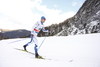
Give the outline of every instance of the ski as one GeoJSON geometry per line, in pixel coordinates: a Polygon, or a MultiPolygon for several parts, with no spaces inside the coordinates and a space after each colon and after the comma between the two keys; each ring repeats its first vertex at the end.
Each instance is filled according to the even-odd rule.
{"type": "MultiPolygon", "coordinates": [[[[25,51],[24,49],[14,48],[15,49],[21,51],[26,52],[30,54],[34,55],[36,54],[29,51],[25,51]]],[[[44,59],[46,59],[42,57],[42,58],[41,57],[41,56],[38,58],[35,59],[44,59]]]]}
{"type": "MultiPolygon", "coordinates": [[[[23,49],[18,48],[14,48],[14,49],[25,52],[30,54],[34,55],[36,54],[29,51],[26,51],[23,49]]],[[[46,58],[43,57],[41,58],[30,57],[32,58],[39,59],[47,60],[51,60],[58,61],[58,60],[46,58]]]]}
{"type": "Polygon", "coordinates": [[[27,52],[27,53],[35,55],[36,54],[29,51],[25,51],[24,49],[14,48],[15,49],[20,51],[27,52]]]}
{"type": "MultiPolygon", "coordinates": [[[[44,58],[40,59],[42,58],[34,58],[36,59],[47,60],[52,60],[54,59],[44,58]]],[[[33,58],[35,57],[30,57],[33,58]]],[[[55,61],[57,61],[56,59],[55,61]]]]}

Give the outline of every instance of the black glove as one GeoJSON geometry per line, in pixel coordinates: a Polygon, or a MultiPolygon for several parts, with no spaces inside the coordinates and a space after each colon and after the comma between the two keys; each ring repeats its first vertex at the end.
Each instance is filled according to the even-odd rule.
{"type": "Polygon", "coordinates": [[[49,28],[48,32],[50,33],[51,31],[49,28]]]}

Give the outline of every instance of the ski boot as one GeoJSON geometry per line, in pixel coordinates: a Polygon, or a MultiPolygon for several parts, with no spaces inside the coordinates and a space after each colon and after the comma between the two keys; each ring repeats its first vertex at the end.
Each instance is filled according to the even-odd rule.
{"type": "Polygon", "coordinates": [[[35,54],[35,58],[40,59],[45,59],[37,53],[35,54]]]}
{"type": "Polygon", "coordinates": [[[24,46],[23,46],[25,51],[27,51],[26,46],[25,44],[24,46]]]}

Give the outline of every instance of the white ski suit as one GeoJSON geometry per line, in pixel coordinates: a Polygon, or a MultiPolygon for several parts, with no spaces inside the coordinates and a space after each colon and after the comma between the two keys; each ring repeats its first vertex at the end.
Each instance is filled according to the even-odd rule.
{"type": "Polygon", "coordinates": [[[35,53],[37,53],[37,49],[38,43],[37,36],[41,29],[42,29],[43,32],[48,32],[48,30],[45,30],[43,23],[40,21],[36,23],[35,24],[32,28],[31,35],[32,33],[31,37],[31,41],[26,44],[27,47],[28,45],[33,43],[33,41],[35,45],[34,50],[35,48],[35,53]]]}
{"type": "Polygon", "coordinates": [[[43,23],[40,21],[36,23],[35,24],[32,28],[31,34],[33,35],[33,40],[36,45],[38,45],[38,41],[37,38],[36,38],[41,29],[42,29],[43,32],[48,32],[48,30],[45,30],[43,23]]]}

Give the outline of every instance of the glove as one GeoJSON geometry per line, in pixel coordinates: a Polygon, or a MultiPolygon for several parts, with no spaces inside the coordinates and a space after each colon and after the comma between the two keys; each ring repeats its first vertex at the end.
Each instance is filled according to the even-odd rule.
{"type": "Polygon", "coordinates": [[[51,31],[52,30],[48,30],[49,34],[51,31]]]}

